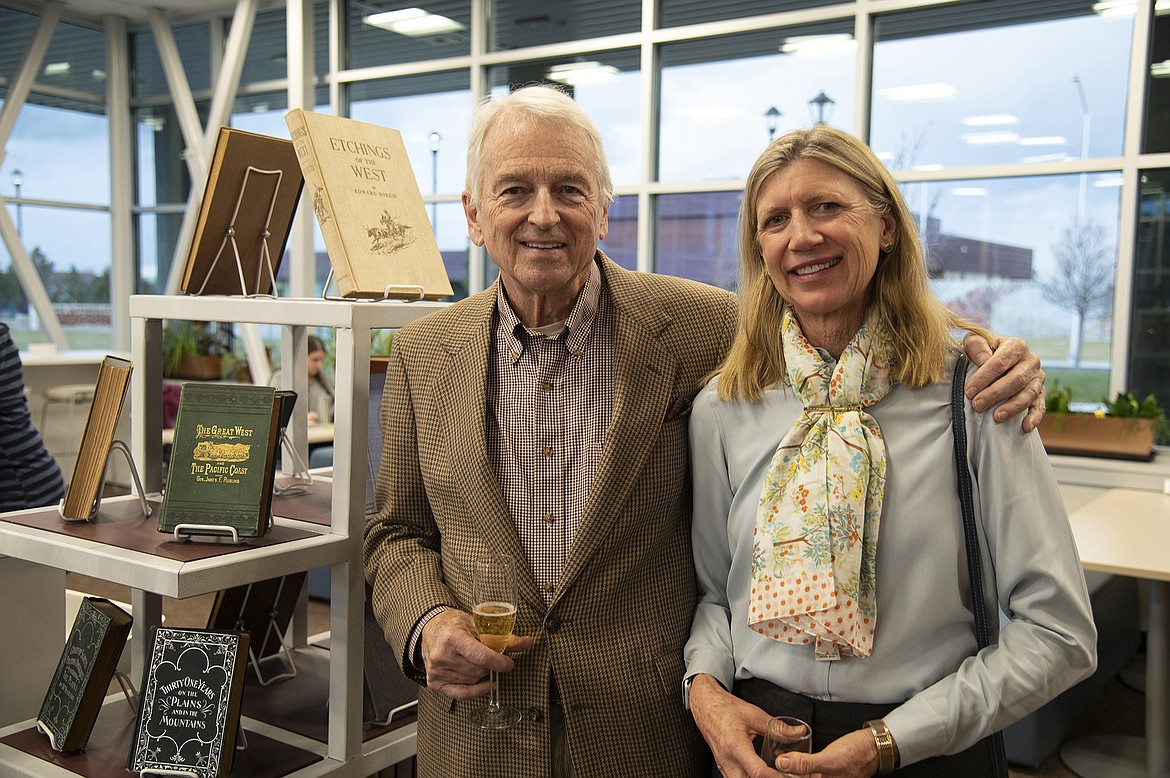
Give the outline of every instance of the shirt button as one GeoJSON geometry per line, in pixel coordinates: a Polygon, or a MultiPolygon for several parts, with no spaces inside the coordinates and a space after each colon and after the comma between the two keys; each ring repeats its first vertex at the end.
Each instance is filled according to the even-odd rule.
{"type": "Polygon", "coordinates": [[[544,446],[542,450],[543,455],[547,457],[553,457],[553,448],[550,446],[544,446]]]}
{"type": "Polygon", "coordinates": [[[554,588],[554,584],[550,582],[551,583],[545,583],[542,588],[546,592],[552,592],[554,588]]]}
{"type": "Polygon", "coordinates": [[[540,384],[540,389],[545,392],[551,391],[553,387],[552,383],[548,381],[542,381],[540,384]]]}
{"type": "Polygon", "coordinates": [[[550,524],[554,523],[555,519],[552,513],[544,513],[543,520],[546,524],[550,524]]]}

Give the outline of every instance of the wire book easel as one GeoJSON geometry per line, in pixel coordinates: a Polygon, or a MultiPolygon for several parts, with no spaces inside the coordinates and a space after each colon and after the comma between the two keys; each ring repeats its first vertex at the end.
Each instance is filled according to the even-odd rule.
{"type": "MultiPolygon", "coordinates": [[[[284,173],[281,169],[267,170],[248,165],[239,191],[231,219],[215,256],[196,294],[202,294],[212,276],[225,250],[229,245],[234,258],[242,295],[252,297],[278,297],[274,266],[269,245],[271,221],[284,173]],[[260,234],[260,255],[256,270],[255,283],[250,292],[245,274],[239,247],[236,237],[236,222],[250,181],[253,176],[275,176],[275,184],[269,199],[267,212],[263,228],[260,234]],[[270,284],[271,293],[265,294],[258,291],[265,280],[270,284]],[[267,270],[267,278],[263,277],[267,270]]],[[[253,208],[251,202],[248,207],[253,208]]]]}

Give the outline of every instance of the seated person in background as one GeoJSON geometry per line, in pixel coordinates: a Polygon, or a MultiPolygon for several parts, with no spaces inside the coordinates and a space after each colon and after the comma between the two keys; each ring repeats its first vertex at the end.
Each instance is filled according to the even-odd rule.
{"type": "Polygon", "coordinates": [[[868,147],[839,129],[820,125],[786,134],[767,147],[747,179],[740,218],[740,318],[730,354],[694,403],[690,426],[693,487],[692,543],[701,597],[685,650],[690,708],[724,775],[770,775],[752,745],[772,715],[809,717],[813,754],[782,754],[770,767],[789,775],[866,776],[900,767],[899,776],[994,776],[989,737],[1093,672],[1096,636],[1083,575],[1057,484],[1038,436],[967,410],[966,427],[980,545],[983,550],[991,645],[979,650],[972,613],[950,414],[951,376],[961,351],[950,332],[964,328],[993,337],[950,313],[932,293],[915,223],[895,181],[868,147]],[[1012,619],[998,630],[999,609],[1012,619]]]}
{"type": "MultiPolygon", "coordinates": [[[[333,423],[334,396],[333,389],[323,372],[322,367],[327,353],[322,340],[313,334],[307,337],[308,395],[308,420],[310,424],[333,423]]],[[[281,387],[281,371],[278,369],[271,374],[269,384],[276,387],[281,387]]]]}
{"type": "Polygon", "coordinates": [[[0,512],[56,505],[64,496],[64,480],[58,464],[46,448],[39,433],[33,424],[24,388],[23,369],[17,346],[11,339],[8,326],[0,322],[0,512]]]}

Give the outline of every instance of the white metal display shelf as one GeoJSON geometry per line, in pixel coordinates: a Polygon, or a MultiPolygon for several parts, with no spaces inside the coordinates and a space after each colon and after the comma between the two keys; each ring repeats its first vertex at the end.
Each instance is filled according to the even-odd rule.
{"type": "MultiPolygon", "coordinates": [[[[319,760],[292,773],[295,778],[363,778],[414,755],[417,725],[411,722],[367,742],[364,754],[345,763],[329,756],[326,744],[248,717],[243,717],[241,723],[246,733],[263,735],[276,741],[281,745],[318,755],[319,760]]],[[[101,742],[91,745],[86,754],[86,769],[93,772],[96,764],[111,763],[110,771],[100,774],[102,778],[127,778],[124,761],[129,752],[132,716],[121,693],[106,698],[95,729],[95,735],[101,742]],[[121,737],[110,737],[108,730],[111,726],[121,737]]],[[[6,743],[0,743],[0,765],[5,776],[26,776],[30,778],[77,778],[78,773],[68,768],[68,758],[63,765],[53,763],[6,743]]],[[[0,728],[0,737],[6,737],[34,728],[35,720],[30,720],[0,728]]]]}
{"type": "MultiPolygon", "coordinates": [[[[348,538],[329,533],[329,528],[309,523],[276,518],[275,525],[307,530],[314,534],[274,544],[240,549],[207,558],[183,561],[68,534],[17,524],[10,520],[0,521],[0,545],[5,555],[46,566],[77,573],[159,595],[180,599],[319,567],[331,566],[349,560],[348,538]]],[[[105,498],[102,504],[138,504],[134,495],[105,498]]],[[[8,519],[41,511],[21,511],[4,515],[8,519]]],[[[95,522],[104,520],[100,513],[95,522]]]]}
{"type": "MultiPolygon", "coordinates": [[[[245,725],[277,739],[324,755],[323,760],[293,773],[298,778],[325,776],[364,778],[414,754],[416,726],[412,723],[363,743],[364,584],[362,574],[362,535],[365,503],[371,334],[376,330],[398,328],[426,314],[446,307],[447,303],[248,298],[221,296],[135,296],[130,298],[133,373],[130,400],[132,451],[148,494],[159,494],[162,484],[162,361],[163,321],[169,319],[277,325],[281,328],[281,361],[283,386],[307,397],[307,337],[314,328],[333,328],[336,359],[333,486],[328,524],[280,521],[322,534],[265,547],[249,549],[210,560],[179,563],[61,537],[46,531],[5,528],[0,535],[0,553],[29,556],[39,563],[129,585],[136,624],[130,648],[132,676],[140,679],[146,658],[146,634],[161,621],[161,596],[184,597],[290,572],[326,566],[330,567],[330,634],[327,744],[305,743],[303,737],[245,719],[245,725]]],[[[24,775],[73,775],[12,748],[0,745],[0,766],[24,775]]],[[[294,448],[303,455],[307,449],[307,411],[299,406],[287,431],[294,448]]]]}

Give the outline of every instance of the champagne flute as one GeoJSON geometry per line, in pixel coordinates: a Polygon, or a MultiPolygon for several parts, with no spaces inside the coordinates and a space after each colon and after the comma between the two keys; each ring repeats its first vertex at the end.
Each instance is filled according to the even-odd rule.
{"type": "MultiPolygon", "coordinates": [[[[514,560],[505,554],[477,560],[473,570],[473,619],[481,642],[490,649],[502,653],[506,647],[512,633],[517,613],[514,560]]],[[[509,728],[520,720],[520,712],[512,708],[502,706],[499,700],[498,680],[496,671],[492,670],[489,675],[491,684],[487,706],[473,712],[472,719],[484,730],[501,730],[509,728]]]]}

